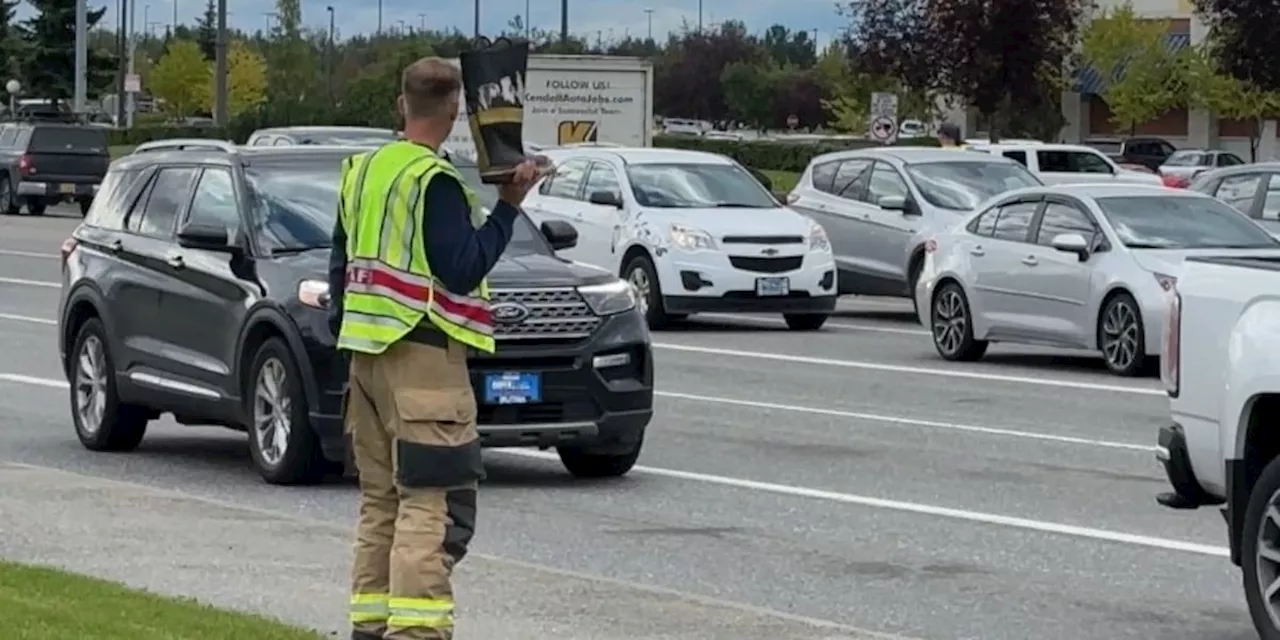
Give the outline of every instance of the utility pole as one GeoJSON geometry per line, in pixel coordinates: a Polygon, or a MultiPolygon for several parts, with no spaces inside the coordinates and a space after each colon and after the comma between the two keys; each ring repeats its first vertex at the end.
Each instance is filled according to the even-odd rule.
{"type": "Polygon", "coordinates": [[[128,43],[126,30],[128,7],[128,0],[118,0],[118,24],[117,35],[118,47],[117,51],[118,59],[118,69],[116,107],[116,126],[124,126],[126,119],[125,95],[126,77],[128,70],[128,43]]]}
{"type": "Polygon", "coordinates": [[[569,7],[568,0],[561,0],[561,14],[560,37],[561,44],[564,44],[568,42],[569,34],[569,7]]]}
{"type": "Polygon", "coordinates": [[[701,35],[703,32],[703,0],[698,0],[698,33],[701,35]]]}
{"type": "Polygon", "coordinates": [[[531,0],[525,0],[524,27],[524,36],[527,41],[530,36],[530,16],[531,12],[530,8],[531,0]]]}
{"type": "Polygon", "coordinates": [[[75,0],[75,10],[74,75],[73,110],[77,113],[82,113],[86,110],[87,90],[87,60],[88,38],[87,9],[87,0],[75,0]]]}
{"type": "Polygon", "coordinates": [[[327,80],[327,85],[330,105],[334,104],[335,96],[334,90],[335,60],[336,56],[335,43],[335,8],[331,5],[326,7],[329,17],[328,49],[327,80]]]}
{"type": "MultiPolygon", "coordinates": [[[[128,14],[128,33],[129,41],[128,64],[127,70],[129,75],[135,75],[135,63],[138,35],[135,26],[137,13],[136,0],[126,0],[132,4],[128,14]]],[[[127,126],[132,128],[136,112],[136,92],[130,91],[128,95],[127,120],[127,126]]]]}
{"type": "Polygon", "coordinates": [[[652,23],[652,16],[655,10],[648,8],[644,10],[647,16],[647,20],[648,32],[647,39],[651,41],[653,40],[652,23]]]}
{"type": "Polygon", "coordinates": [[[474,22],[473,37],[478,40],[481,33],[481,23],[480,0],[474,0],[474,22]]]}
{"type": "Polygon", "coordinates": [[[381,36],[383,27],[383,0],[378,0],[377,9],[377,29],[376,33],[381,36]]]}
{"type": "Polygon", "coordinates": [[[229,124],[228,111],[228,96],[227,77],[228,73],[227,54],[227,0],[217,0],[217,25],[215,43],[215,94],[214,117],[216,126],[225,127],[229,124]]]}
{"type": "Polygon", "coordinates": [[[173,5],[173,15],[171,32],[176,38],[176,29],[178,25],[178,0],[171,0],[173,5]]]}

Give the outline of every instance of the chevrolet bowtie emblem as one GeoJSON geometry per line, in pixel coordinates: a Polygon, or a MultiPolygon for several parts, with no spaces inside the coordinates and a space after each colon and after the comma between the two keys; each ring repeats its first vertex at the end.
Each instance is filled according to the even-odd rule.
{"type": "Polygon", "coordinates": [[[779,253],[779,250],[772,248],[767,248],[762,250],[762,254],[768,256],[773,256],[779,253]]]}

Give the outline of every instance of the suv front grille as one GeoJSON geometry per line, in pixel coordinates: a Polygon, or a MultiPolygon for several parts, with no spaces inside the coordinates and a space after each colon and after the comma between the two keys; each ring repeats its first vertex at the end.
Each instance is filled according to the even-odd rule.
{"type": "Polygon", "coordinates": [[[573,288],[549,288],[545,289],[515,289],[495,290],[491,291],[491,302],[494,306],[505,303],[519,305],[528,311],[524,318],[513,321],[504,322],[495,315],[495,339],[504,340],[570,341],[589,337],[602,320],[595,315],[577,290],[573,288]]]}
{"type": "Polygon", "coordinates": [[[802,266],[803,256],[783,257],[774,258],[730,256],[731,266],[742,270],[763,273],[780,273],[797,270],[802,266]]]}

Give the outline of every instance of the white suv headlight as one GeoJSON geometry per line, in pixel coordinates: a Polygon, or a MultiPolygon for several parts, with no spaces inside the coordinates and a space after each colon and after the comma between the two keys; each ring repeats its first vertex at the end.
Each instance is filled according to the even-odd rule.
{"type": "Polygon", "coordinates": [[[637,300],[635,289],[629,282],[619,279],[608,283],[593,285],[579,286],[577,289],[593,312],[599,316],[612,315],[628,311],[635,308],[637,300]]]}
{"type": "Polygon", "coordinates": [[[812,221],[809,236],[809,248],[812,250],[827,251],[831,251],[831,246],[827,235],[824,228],[815,222],[812,221]]]}
{"type": "Polygon", "coordinates": [[[671,241],[679,248],[690,251],[703,250],[716,250],[716,244],[713,238],[706,232],[699,229],[678,224],[671,224],[670,229],[671,241]]]}

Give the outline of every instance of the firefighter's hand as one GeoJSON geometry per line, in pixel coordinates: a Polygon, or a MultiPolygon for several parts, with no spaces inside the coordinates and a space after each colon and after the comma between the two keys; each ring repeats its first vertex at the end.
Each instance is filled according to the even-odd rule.
{"type": "Polygon", "coordinates": [[[519,207],[529,191],[541,175],[537,165],[533,160],[526,160],[517,166],[510,182],[502,184],[498,187],[500,199],[513,206],[519,207]]]}

